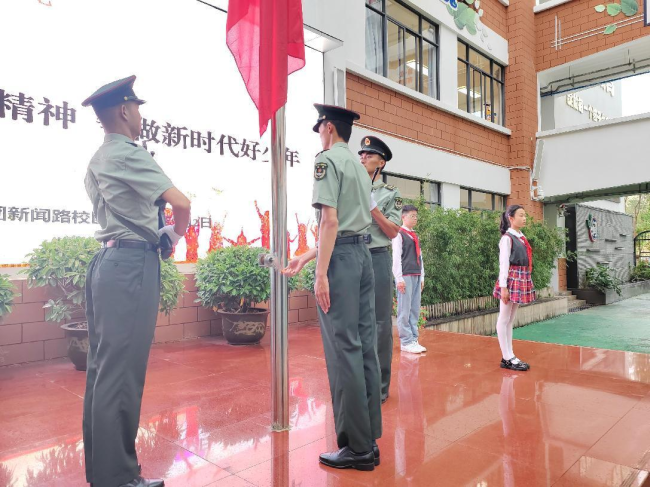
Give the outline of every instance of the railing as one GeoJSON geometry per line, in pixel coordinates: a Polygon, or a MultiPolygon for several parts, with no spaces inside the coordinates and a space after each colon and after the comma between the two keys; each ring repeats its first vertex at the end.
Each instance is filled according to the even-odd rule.
{"type": "MultiPolygon", "coordinates": [[[[491,296],[484,296],[482,297],[471,298],[450,302],[440,303],[422,306],[427,320],[433,320],[452,316],[456,316],[468,313],[487,310],[496,310],[499,306],[499,300],[491,296]]],[[[547,287],[537,291],[537,298],[539,299],[554,296],[555,294],[552,288],[547,287]]]]}
{"type": "Polygon", "coordinates": [[[427,319],[431,320],[478,311],[496,308],[498,307],[498,300],[491,296],[485,296],[455,301],[423,306],[427,319]]]}

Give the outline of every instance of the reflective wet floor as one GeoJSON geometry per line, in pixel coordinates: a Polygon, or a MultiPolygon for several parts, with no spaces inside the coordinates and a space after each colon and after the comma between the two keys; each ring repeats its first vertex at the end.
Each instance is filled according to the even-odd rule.
{"type": "MultiPolygon", "coordinates": [[[[645,486],[650,466],[650,355],[522,341],[515,341],[515,353],[532,365],[530,372],[516,373],[499,369],[500,354],[496,338],[423,331],[419,341],[429,349],[425,355],[410,355],[395,348],[390,396],[383,408],[384,435],[379,441],[381,465],[371,472],[328,469],[318,464],[318,453],[336,449],[332,411],[320,333],[317,326],[290,327],[290,432],[270,433],[270,347],[268,334],[260,346],[232,347],[219,337],[154,346],[151,353],[137,445],[144,476],[165,478],[167,486],[191,487],[310,486],[622,486],[645,486]]],[[[84,486],[81,416],[85,374],[74,370],[65,359],[30,365],[0,368],[0,486],[84,486]]]]}

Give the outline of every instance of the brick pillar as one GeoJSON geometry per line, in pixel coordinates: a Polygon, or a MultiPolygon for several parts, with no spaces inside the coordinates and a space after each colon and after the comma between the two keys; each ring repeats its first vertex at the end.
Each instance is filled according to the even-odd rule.
{"type": "MultiPolygon", "coordinates": [[[[510,3],[507,12],[507,24],[509,47],[509,65],[506,70],[506,93],[507,125],[512,131],[508,164],[512,167],[529,167],[532,171],[535,149],[535,135],[538,127],[537,80],[535,62],[536,47],[535,30],[535,15],[533,11],[535,0],[517,0],[510,3]]],[[[511,171],[511,193],[507,204],[522,204],[529,214],[540,220],[543,218],[543,204],[530,200],[530,171],[518,169],[511,171]]]]}
{"type": "Polygon", "coordinates": [[[567,291],[567,277],[566,258],[559,258],[557,262],[558,270],[558,291],[567,291]]]}

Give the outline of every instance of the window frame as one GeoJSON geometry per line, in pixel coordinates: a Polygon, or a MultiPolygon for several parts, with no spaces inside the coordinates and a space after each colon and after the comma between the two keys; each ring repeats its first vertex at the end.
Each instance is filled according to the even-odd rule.
{"type": "Polygon", "coordinates": [[[492,211],[501,212],[505,211],[506,201],[507,195],[480,190],[467,187],[461,186],[461,190],[464,190],[468,192],[468,206],[461,206],[461,208],[471,212],[472,211],[492,211]],[[472,198],[472,192],[478,192],[486,194],[491,196],[491,202],[492,210],[481,208],[474,208],[472,198]],[[503,207],[498,209],[497,205],[498,197],[505,198],[501,201],[503,202],[503,207]]]}
{"type": "Polygon", "coordinates": [[[441,207],[441,183],[437,181],[426,179],[405,175],[389,172],[382,172],[382,181],[387,184],[387,177],[391,177],[413,181],[416,181],[420,183],[420,197],[425,203],[431,207],[441,207]],[[435,184],[437,188],[437,202],[432,201],[425,197],[425,184],[435,184]]]}
{"type": "Polygon", "coordinates": [[[481,77],[481,96],[483,99],[487,83],[483,80],[487,79],[490,80],[490,103],[491,109],[490,120],[486,120],[484,111],[485,105],[481,106],[481,114],[478,118],[497,124],[501,126],[505,126],[506,119],[505,115],[506,111],[505,98],[505,67],[491,58],[472,47],[462,39],[458,38],[456,50],[457,54],[457,61],[464,63],[466,71],[466,105],[464,111],[475,116],[474,111],[470,111],[470,92],[473,85],[471,75],[476,71],[481,77]],[[488,73],[476,66],[470,63],[470,51],[474,52],[490,61],[490,72],[488,73]],[[494,100],[495,86],[500,87],[501,101],[501,122],[495,122],[494,117],[495,117],[494,100]],[[465,47],[465,58],[458,57],[458,52],[460,43],[465,47]],[[495,66],[501,69],[501,79],[494,76],[495,66]]]}
{"type": "MultiPolygon", "coordinates": [[[[417,58],[416,63],[417,67],[416,87],[414,91],[440,101],[440,25],[411,7],[401,0],[389,0],[392,2],[406,9],[418,17],[418,27],[419,31],[417,33],[397,20],[389,16],[386,12],[386,0],[379,0],[381,4],[381,11],[364,0],[365,8],[369,9],[377,14],[381,16],[383,69],[382,77],[389,79],[388,74],[389,69],[388,60],[388,22],[391,22],[398,27],[398,34],[404,31],[416,38],[417,42],[416,54],[417,58]],[[426,94],[422,91],[423,79],[423,61],[424,42],[435,49],[436,55],[435,70],[436,68],[435,85],[435,96],[426,94]],[[435,41],[431,41],[423,36],[422,31],[424,21],[435,28],[435,41]]],[[[404,35],[400,35],[403,53],[406,51],[406,43],[404,35]]],[[[406,85],[404,79],[404,83],[397,82],[406,88],[413,89],[406,85]]],[[[402,68],[400,66],[399,70],[401,75],[402,68]]]]}

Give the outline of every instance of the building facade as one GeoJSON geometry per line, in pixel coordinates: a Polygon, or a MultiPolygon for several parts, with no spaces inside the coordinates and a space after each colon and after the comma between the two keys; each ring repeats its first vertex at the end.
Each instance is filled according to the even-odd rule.
{"type": "MultiPolygon", "coordinates": [[[[522,204],[531,216],[564,228],[563,205],[588,201],[590,206],[620,213],[624,211],[621,196],[647,191],[650,172],[641,161],[643,146],[639,142],[623,145],[621,132],[636,133],[648,128],[649,117],[639,112],[628,117],[623,105],[624,79],[650,70],[650,27],[645,26],[642,0],[613,17],[597,8],[600,2],[589,0],[552,0],[536,5],[535,0],[358,0],[321,3],[305,1],[305,25],[335,39],[336,47],[324,53],[325,102],[349,107],[362,115],[353,132],[350,146],[356,146],[367,133],[384,138],[393,150],[394,158],[386,167],[386,180],[398,186],[406,197],[422,196],[432,204],[473,210],[500,210],[507,204],[522,204]],[[621,164],[612,164],[614,153],[621,164]]],[[[566,288],[565,265],[559,265],[552,285],[557,289],[566,288]]]]}

